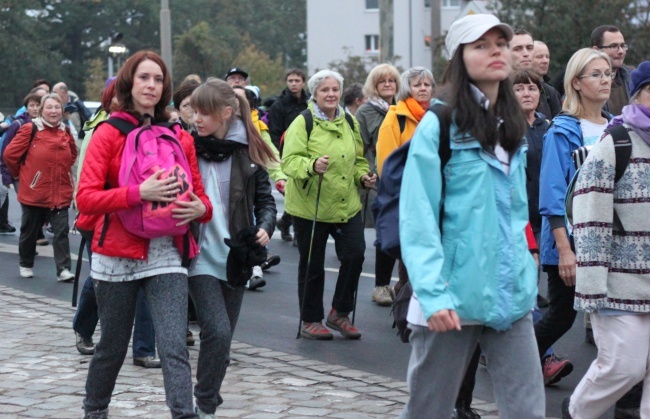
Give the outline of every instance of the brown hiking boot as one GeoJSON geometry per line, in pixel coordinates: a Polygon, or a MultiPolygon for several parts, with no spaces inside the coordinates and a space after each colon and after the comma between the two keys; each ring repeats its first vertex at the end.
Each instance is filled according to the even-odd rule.
{"type": "Polygon", "coordinates": [[[350,321],[348,314],[341,314],[337,313],[333,307],[327,319],[326,324],[329,327],[340,332],[342,336],[348,339],[359,339],[361,335],[360,331],[354,327],[350,321]]]}
{"type": "Polygon", "coordinates": [[[333,339],[333,335],[327,328],[323,326],[321,322],[310,322],[312,323],[303,322],[300,333],[301,337],[308,339],[321,340],[329,340],[333,339]]]}

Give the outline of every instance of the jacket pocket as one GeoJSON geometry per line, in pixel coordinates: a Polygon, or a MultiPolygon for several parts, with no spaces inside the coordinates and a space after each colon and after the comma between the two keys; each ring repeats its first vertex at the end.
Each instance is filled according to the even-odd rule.
{"type": "Polygon", "coordinates": [[[35,189],[36,186],[42,174],[42,172],[41,171],[37,171],[34,176],[30,184],[30,189],[35,189]]]}

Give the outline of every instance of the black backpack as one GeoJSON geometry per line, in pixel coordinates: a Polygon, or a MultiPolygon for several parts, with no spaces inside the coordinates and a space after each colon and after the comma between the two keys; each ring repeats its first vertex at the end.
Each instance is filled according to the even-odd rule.
{"type": "Polygon", "coordinates": [[[394,299],[392,306],[391,313],[393,316],[394,320],[392,328],[397,328],[397,334],[403,343],[408,343],[411,330],[408,326],[407,316],[410,302],[413,292],[411,282],[407,282],[402,285],[394,299]]]}
{"type": "MultiPolygon", "coordinates": [[[[410,141],[392,152],[384,162],[380,180],[377,187],[377,196],[372,205],[372,209],[376,224],[376,237],[375,246],[394,257],[401,259],[401,249],[399,241],[399,198],[403,173],[410,145],[410,141]]],[[[407,282],[399,290],[393,302],[391,313],[394,319],[393,328],[397,328],[397,334],[402,342],[408,343],[411,331],[408,327],[407,315],[411,298],[413,292],[411,284],[407,282]]],[[[442,171],[451,157],[450,138],[449,132],[451,121],[445,109],[445,105],[439,103],[430,107],[428,111],[435,113],[439,120],[440,126],[440,135],[439,154],[442,171]]],[[[404,131],[405,119],[398,116],[400,127],[400,133],[404,131]]],[[[443,176],[443,192],[445,186],[443,176]]],[[[443,206],[442,215],[444,208],[444,201],[443,206]]]]}
{"type": "MultiPolygon", "coordinates": [[[[410,140],[391,153],[384,162],[381,177],[377,185],[377,195],[371,206],[376,226],[376,239],[374,245],[384,252],[396,258],[401,258],[401,249],[399,239],[399,199],[403,173],[410,145],[410,140]]],[[[436,114],[440,122],[440,137],[439,154],[441,162],[442,171],[451,156],[449,129],[451,123],[450,118],[445,109],[445,105],[439,103],[432,106],[427,110],[436,114]]],[[[443,192],[444,190],[444,176],[443,178],[443,192]]]]}

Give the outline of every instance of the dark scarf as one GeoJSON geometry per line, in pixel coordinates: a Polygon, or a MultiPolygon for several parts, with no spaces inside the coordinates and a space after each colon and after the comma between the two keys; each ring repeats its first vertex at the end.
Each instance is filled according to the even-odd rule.
{"type": "Polygon", "coordinates": [[[197,156],[209,161],[221,162],[229,158],[235,150],[241,147],[246,147],[246,145],[237,142],[221,139],[211,136],[205,137],[199,136],[197,132],[192,132],[194,140],[197,156]]]}

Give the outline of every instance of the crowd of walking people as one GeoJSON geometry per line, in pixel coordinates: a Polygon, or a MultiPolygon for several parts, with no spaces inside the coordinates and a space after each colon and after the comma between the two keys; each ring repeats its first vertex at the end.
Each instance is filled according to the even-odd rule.
{"type": "Polygon", "coordinates": [[[474,14],[454,21],[444,41],[450,59],[440,81],[424,66],[401,71],[388,62],[373,67],[364,83],[346,86],[340,73],[326,68],[309,77],[299,68],[286,71],[284,91],[266,107],[252,75],[235,66],[221,78],[190,75],[174,90],[166,63],[153,51],[138,51],[106,83],[99,110],[93,115],[63,82],[35,81],[17,114],[2,123],[0,234],[16,233],[8,218],[9,189],[15,189],[21,212],[18,276],[32,279],[37,245],[47,241],[42,230],[51,229],[57,282],[72,282],[68,210],[76,210],[75,228],[85,237],[90,263],[73,323],[78,352],[91,356],[83,403],[86,418],[106,418],[113,391],[133,333],[133,364],[162,370],[167,404],[174,418],[215,418],[223,401],[220,391],[230,360],[229,351],[246,291],[264,288],[263,271],[281,262],[270,250],[276,225],[282,240],[293,243],[300,257],[296,274],[298,338],[321,340],[362,338],[353,318],[366,247],[364,228],[375,227],[370,209],[391,153],[408,146],[399,199],[400,258],[375,248],[375,287],[367,298],[381,306],[393,306],[397,291],[409,283],[413,291],[408,308],[411,351],[407,378],[410,394],[402,418],[481,418],[471,406],[475,372],[482,362],[490,373],[500,418],[545,418],[545,390],[574,371],[570,359],[556,356],[552,347],[572,326],[579,310],[585,313],[586,339],[597,345],[597,356],[573,393],[560,407],[564,419],[597,419],[614,405],[617,418],[650,418],[650,223],[647,212],[650,194],[650,60],[630,69],[623,64],[628,47],[618,27],[602,25],[592,31],[590,46],[576,50],[553,85],[549,75],[550,47],[523,29],[514,29],[491,14],[474,14]],[[331,236],[340,265],[332,302],[324,304],[326,246],[331,236]],[[202,332],[194,387],[187,347],[196,341],[188,326],[193,318],[202,332]],[[285,196],[285,213],[278,217],[272,189],[285,196]],[[547,273],[548,297],[538,294],[540,272],[547,273]],[[102,325],[99,342],[92,341],[98,322],[102,325]],[[396,262],[399,282],[390,285],[396,262]]]}

